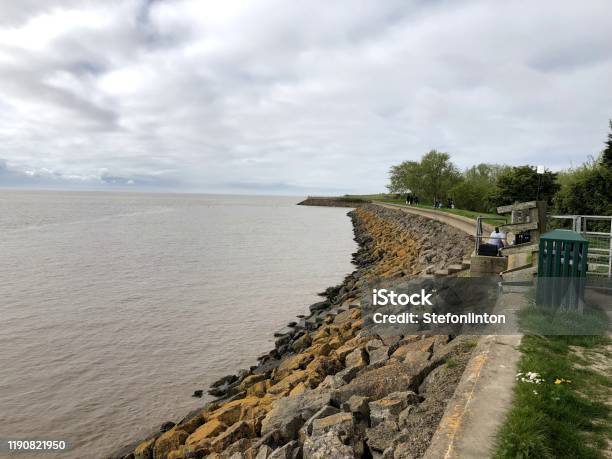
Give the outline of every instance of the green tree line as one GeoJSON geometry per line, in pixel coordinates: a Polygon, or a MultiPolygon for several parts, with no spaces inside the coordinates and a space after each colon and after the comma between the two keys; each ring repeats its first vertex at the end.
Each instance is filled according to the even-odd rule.
{"type": "Polygon", "coordinates": [[[448,153],[432,150],[422,156],[421,161],[406,161],[391,167],[389,183],[387,187],[390,193],[406,194],[411,193],[419,197],[419,203],[432,204],[437,200],[445,203],[450,198],[458,208],[482,212],[494,212],[497,206],[538,199],[547,201],[554,211],[562,214],[612,215],[612,119],[610,125],[610,132],[604,148],[597,158],[592,158],[580,166],[556,173],[546,170],[540,175],[535,166],[527,165],[514,167],[503,165],[482,163],[461,171],[453,164],[448,153]]]}

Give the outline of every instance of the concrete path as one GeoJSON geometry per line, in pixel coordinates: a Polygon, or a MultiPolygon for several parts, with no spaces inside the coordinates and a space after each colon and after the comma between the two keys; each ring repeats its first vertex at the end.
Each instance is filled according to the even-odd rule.
{"type": "MultiPolygon", "coordinates": [[[[482,335],[477,345],[452,398],[448,402],[444,415],[425,455],[424,459],[480,459],[492,457],[496,446],[496,436],[511,407],[518,363],[521,354],[519,350],[522,335],[482,335]]],[[[510,305],[521,305],[525,300],[522,293],[504,294],[502,307],[506,308],[510,305]]]]}
{"type": "MultiPolygon", "coordinates": [[[[454,227],[472,236],[476,236],[476,220],[466,217],[432,209],[426,209],[404,205],[392,204],[375,201],[374,204],[379,205],[386,208],[399,209],[404,212],[422,216],[431,219],[436,220],[454,227]]],[[[488,235],[494,228],[490,225],[483,223],[483,231],[488,235]]]]}

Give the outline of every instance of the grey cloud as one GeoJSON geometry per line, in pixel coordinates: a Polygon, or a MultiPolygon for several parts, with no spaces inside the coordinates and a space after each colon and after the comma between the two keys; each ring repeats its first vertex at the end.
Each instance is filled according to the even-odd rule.
{"type": "Polygon", "coordinates": [[[93,175],[83,176],[66,174],[59,171],[44,169],[21,168],[9,166],[6,160],[0,158],[0,185],[8,187],[18,187],[22,186],[48,188],[66,188],[99,189],[108,188],[112,189],[119,188],[132,188],[141,187],[151,189],[180,189],[181,185],[179,181],[170,174],[145,175],[139,174],[120,176],[102,170],[93,175]]]}
{"type": "MultiPolygon", "coordinates": [[[[446,1],[318,1],[298,3],[273,0],[239,3],[189,0],[113,0],[108,2],[47,0],[3,3],[0,7],[0,154],[17,170],[46,170],[64,177],[97,177],[100,183],[142,186],[161,183],[167,187],[204,191],[284,192],[292,194],[383,190],[390,164],[418,157],[433,147],[448,151],[460,168],[482,161],[514,164],[541,163],[556,169],[575,165],[600,150],[612,112],[612,93],[607,89],[612,77],[612,32],[607,23],[612,7],[606,0],[590,2],[588,6],[570,3],[513,1],[498,4],[477,0],[461,3],[446,1]]],[[[0,185],[7,181],[7,172],[0,176],[0,185]]]]}

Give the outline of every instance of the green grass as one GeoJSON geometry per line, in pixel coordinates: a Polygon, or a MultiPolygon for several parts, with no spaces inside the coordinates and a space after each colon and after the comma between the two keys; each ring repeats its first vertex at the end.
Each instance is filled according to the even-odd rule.
{"type": "Polygon", "coordinates": [[[457,358],[453,356],[452,356],[447,359],[446,363],[445,363],[448,368],[453,368],[457,367],[459,363],[457,358]]]}
{"type": "Polygon", "coordinates": [[[547,307],[538,307],[531,305],[522,309],[518,314],[520,332],[536,335],[604,335],[609,331],[610,326],[607,314],[599,309],[587,308],[583,311],[577,311],[566,309],[547,307]]]}
{"type": "Polygon", "coordinates": [[[513,406],[498,436],[498,446],[494,457],[499,459],[520,458],[605,458],[606,439],[612,434],[610,408],[605,402],[612,386],[611,378],[587,368],[590,363],[571,351],[570,346],[577,346],[588,352],[598,346],[608,345],[612,342],[609,338],[600,336],[525,336],[520,347],[522,354],[519,364],[519,372],[537,372],[543,380],[540,384],[517,381],[515,388],[513,406]],[[557,379],[570,381],[555,384],[557,379]]]}
{"type": "MultiPolygon", "coordinates": [[[[418,204],[420,205],[413,205],[412,207],[435,210],[445,212],[470,218],[475,220],[479,216],[485,217],[484,222],[494,225],[497,224],[503,224],[504,222],[496,219],[502,218],[506,222],[508,221],[507,217],[500,215],[455,208],[456,209],[444,208],[436,209],[430,205],[418,204]]],[[[371,195],[346,195],[345,197],[350,198],[365,199],[375,201],[373,200],[395,204],[405,205],[405,199],[395,199],[393,195],[381,194],[375,194],[371,195]]]]}

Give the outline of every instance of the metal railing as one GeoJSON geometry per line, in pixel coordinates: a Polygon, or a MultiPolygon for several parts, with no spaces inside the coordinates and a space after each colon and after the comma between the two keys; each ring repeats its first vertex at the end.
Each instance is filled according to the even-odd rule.
{"type": "Polygon", "coordinates": [[[558,220],[562,227],[578,232],[589,241],[589,246],[587,262],[588,264],[588,274],[612,277],[612,216],[572,215],[550,215],[548,219],[553,219],[558,220]]]}

